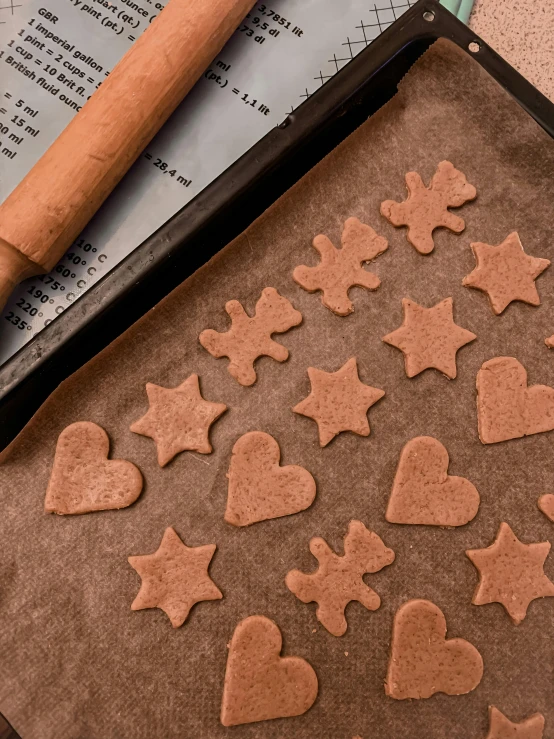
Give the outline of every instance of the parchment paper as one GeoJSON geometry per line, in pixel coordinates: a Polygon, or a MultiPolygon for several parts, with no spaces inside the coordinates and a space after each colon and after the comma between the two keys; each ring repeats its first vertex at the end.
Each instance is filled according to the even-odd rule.
{"type": "MultiPolygon", "coordinates": [[[[412,68],[396,97],[313,170],[240,237],[54,393],[21,436],[0,471],[0,708],[25,739],[77,738],[188,739],[249,738],[386,739],[479,739],[487,734],[487,705],[493,704],[517,721],[539,710],[547,720],[546,737],[554,737],[554,599],[533,602],[522,625],[515,627],[500,604],[477,607],[470,603],[479,576],[463,550],[489,546],[503,520],[526,542],[554,539],[554,526],[537,510],[536,498],[554,488],[554,457],[552,432],[485,447],[477,438],[475,376],[484,360],[501,355],[515,356],[527,367],[530,382],[554,385],[554,358],[542,341],[554,331],[554,266],[538,279],[541,307],[513,303],[501,317],[494,316],[484,294],[461,287],[461,279],[475,266],[469,242],[498,243],[516,229],[529,254],[553,259],[553,202],[554,146],[551,140],[477,64],[448,42],[440,41],[412,68]],[[304,716],[224,730],[219,714],[228,642],[238,621],[251,614],[267,614],[282,628],[285,654],[304,656],[315,668],[321,685],[316,705],[304,716]],[[445,612],[450,636],[468,638],[483,655],[485,670],[481,684],[470,695],[397,702],[384,694],[393,613],[400,604],[413,597],[429,598],[445,612]],[[125,510],[72,517],[44,515],[43,500],[58,433],[75,420],[97,421],[111,434],[113,455],[134,461],[144,473],[147,485],[137,504],[125,510]],[[382,607],[372,614],[356,603],[347,607],[348,631],[341,639],[329,635],[315,619],[315,605],[304,605],[285,588],[284,577],[291,568],[316,569],[307,541],[317,534],[339,549],[350,519],[359,518],[396,552],[395,564],[366,579],[382,597],[382,607]],[[243,432],[256,429],[272,433],[281,445],[284,463],[301,463],[315,475],[319,489],[313,506],[303,513],[236,530],[223,521],[227,489],[225,476],[233,444],[243,432]],[[474,522],[455,530],[386,524],[384,513],[401,448],[407,440],[422,433],[437,437],[451,453],[450,473],[468,477],[481,493],[481,508],[474,522]],[[225,595],[223,601],[198,604],[183,627],[174,631],[162,611],[129,611],[140,583],[126,556],[155,552],[168,525],[173,525],[187,545],[218,544],[210,573],[225,595]],[[241,388],[226,371],[227,360],[215,360],[200,347],[197,336],[205,327],[227,328],[224,302],[236,297],[251,311],[265,286],[275,287],[303,313],[304,323],[279,339],[291,350],[286,365],[265,358],[258,362],[259,379],[252,388],[241,388]],[[377,292],[353,291],[355,314],[337,318],[290,279],[294,265],[318,262],[310,241],[323,232],[338,244],[343,220],[355,215],[389,239],[390,249],[372,265],[383,281],[377,292]],[[449,158],[478,189],[478,199],[461,210],[468,226],[462,236],[437,231],[433,255],[422,257],[378,213],[383,198],[404,199],[404,173],[415,168],[428,181],[440,160],[449,158]],[[163,470],[157,466],[153,441],[130,433],[127,427],[147,410],[145,381],[174,387],[192,372],[198,372],[205,398],[226,403],[231,410],[213,427],[213,455],[182,454],[163,470]],[[428,306],[453,295],[456,321],[479,337],[458,353],[458,378],[452,382],[431,369],[411,381],[405,375],[402,354],[380,339],[400,325],[403,296],[428,306]],[[370,412],[371,436],[341,435],[323,450],[318,446],[315,423],[290,411],[309,391],[307,366],[336,371],[350,356],[357,356],[362,380],[387,392],[370,412]]],[[[553,554],[544,570],[554,580],[553,554]]]]}

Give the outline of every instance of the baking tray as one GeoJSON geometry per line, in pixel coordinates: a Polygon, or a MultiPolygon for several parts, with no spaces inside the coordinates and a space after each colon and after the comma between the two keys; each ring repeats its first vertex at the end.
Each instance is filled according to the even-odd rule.
{"type": "Polygon", "coordinates": [[[44,329],[0,368],[0,451],[11,442],[46,398],[61,382],[109,343],[242,231],[296,181],[396,93],[398,84],[414,62],[438,38],[449,38],[478,61],[550,135],[554,138],[554,105],[436,0],[420,0],[329,81],[134,251],[52,323],[44,329]]]}

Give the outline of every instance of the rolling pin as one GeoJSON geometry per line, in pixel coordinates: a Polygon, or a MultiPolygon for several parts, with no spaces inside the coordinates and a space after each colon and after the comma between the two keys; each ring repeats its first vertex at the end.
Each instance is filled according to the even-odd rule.
{"type": "Polygon", "coordinates": [[[21,182],[0,206],[0,310],[19,281],[33,275],[51,271],[99,207],[216,56],[254,4],[254,0],[169,0],[168,4],[128,51],[106,79],[21,182]]]}

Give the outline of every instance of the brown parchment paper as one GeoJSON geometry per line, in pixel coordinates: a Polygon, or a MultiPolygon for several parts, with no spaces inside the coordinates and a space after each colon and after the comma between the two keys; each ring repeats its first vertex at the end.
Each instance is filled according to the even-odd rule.
{"type": "MultiPolygon", "coordinates": [[[[538,710],[547,718],[545,737],[554,737],[554,598],[533,602],[522,625],[515,627],[500,604],[477,607],[470,603],[479,576],[463,550],[490,545],[501,521],[507,521],[524,542],[554,540],[554,527],[537,508],[537,497],[554,489],[554,434],[545,433],[488,447],[477,436],[475,377],[482,362],[499,354],[517,357],[528,369],[530,382],[554,385],[554,358],[542,341],[554,331],[554,266],[538,279],[541,307],[513,303],[501,317],[494,316],[484,294],[461,287],[461,279],[474,267],[470,241],[498,243],[515,229],[532,255],[554,259],[554,143],[476,63],[446,41],[439,42],[413,67],[396,97],[314,169],[240,237],[54,393],[23,432],[0,472],[0,707],[24,739],[82,738],[183,739],[256,738],[383,739],[479,739],[487,734],[487,705],[494,704],[516,721],[538,710]],[[238,621],[251,614],[267,614],[282,628],[285,653],[309,659],[321,685],[315,706],[305,716],[226,729],[218,723],[228,642],[238,621]],[[393,613],[400,604],[413,597],[429,598],[445,612],[450,636],[468,638],[481,652],[485,667],[482,683],[470,695],[398,702],[384,696],[393,613]],[[43,500],[58,434],[76,419],[99,422],[111,436],[113,455],[136,462],[147,483],[138,503],[125,510],[72,517],[44,515],[43,500]],[[359,518],[396,552],[395,564],[366,579],[382,597],[382,607],[372,614],[356,603],[347,607],[348,633],[339,639],[328,634],[315,619],[315,605],[304,605],[285,588],[284,577],[291,568],[315,569],[307,541],[317,534],[339,549],[350,519],[359,518]],[[313,473],[319,486],[315,503],[304,513],[237,529],[225,524],[226,475],[232,446],[241,433],[257,429],[272,433],[282,446],[283,463],[302,464],[313,473]],[[425,433],[440,439],[451,453],[450,473],[468,477],[481,493],[481,508],[474,522],[455,530],[386,524],[384,514],[400,451],[406,440],[425,433]],[[250,311],[265,286],[275,286],[305,316],[302,325],[278,339],[291,350],[287,364],[261,359],[257,384],[243,389],[228,375],[226,360],[215,360],[198,344],[198,332],[209,326],[223,331],[228,325],[223,307],[227,299],[239,298],[250,311]],[[161,610],[130,612],[140,582],[126,556],[155,552],[168,525],[174,526],[187,545],[218,544],[210,572],[225,599],[197,605],[184,627],[174,630],[161,610]],[[354,289],[355,313],[337,318],[291,280],[294,266],[318,262],[310,241],[323,232],[338,245],[343,220],[354,215],[389,238],[390,249],[372,264],[383,283],[376,293],[354,289]],[[468,225],[462,236],[437,231],[435,253],[423,258],[378,213],[383,198],[404,199],[404,173],[415,168],[428,181],[440,160],[449,158],[478,189],[478,199],[460,210],[468,225]],[[182,454],[163,470],[157,466],[153,441],[130,433],[127,427],[147,410],[145,381],[174,387],[192,372],[199,373],[204,396],[231,408],[212,430],[213,455],[182,454]],[[350,356],[357,356],[362,380],[387,392],[370,412],[371,436],[340,435],[325,449],[319,448],[315,423],[290,411],[309,391],[307,366],[336,371],[350,356]],[[433,370],[408,380],[401,353],[380,340],[400,325],[403,296],[428,306],[452,295],[455,319],[479,338],[458,353],[458,378],[452,382],[433,370]]],[[[553,554],[544,569],[554,579],[553,554]]]]}

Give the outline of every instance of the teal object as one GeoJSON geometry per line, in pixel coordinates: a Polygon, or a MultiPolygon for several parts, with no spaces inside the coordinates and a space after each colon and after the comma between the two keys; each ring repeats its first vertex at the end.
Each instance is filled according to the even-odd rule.
{"type": "Polygon", "coordinates": [[[465,23],[468,24],[471,12],[473,8],[474,0],[461,0],[460,7],[457,15],[460,20],[465,23]]]}
{"type": "Polygon", "coordinates": [[[445,7],[452,13],[458,17],[461,21],[467,24],[474,4],[474,0],[441,0],[441,4],[445,7]]]}

